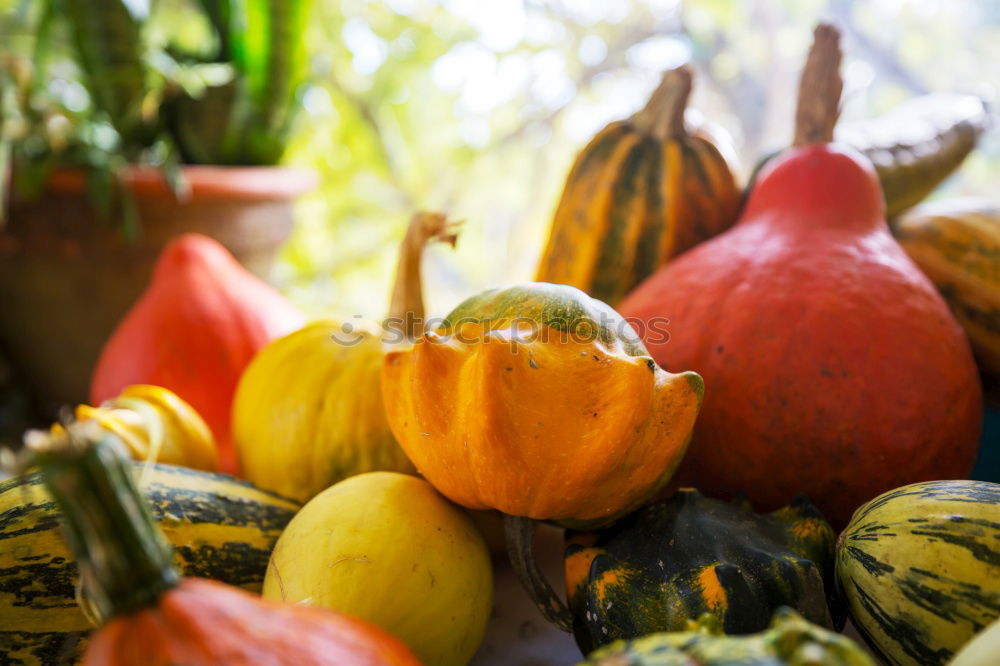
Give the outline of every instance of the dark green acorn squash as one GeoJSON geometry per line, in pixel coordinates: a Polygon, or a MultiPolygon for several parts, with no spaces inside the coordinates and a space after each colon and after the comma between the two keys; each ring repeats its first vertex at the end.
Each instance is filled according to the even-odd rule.
{"type": "Polygon", "coordinates": [[[775,613],[769,628],[762,632],[745,636],[729,636],[724,633],[719,619],[708,613],[697,622],[690,622],[686,632],[660,633],[629,641],[620,641],[595,651],[580,666],[860,666],[875,666],[871,658],[852,640],[810,623],[789,608],[781,608],[775,613]]]}
{"type": "Polygon", "coordinates": [[[770,514],[755,514],[744,500],[730,503],[704,497],[694,489],[681,489],[670,500],[654,503],[602,531],[568,533],[565,566],[567,592],[576,640],[585,655],[596,647],[621,639],[630,639],[660,631],[682,631],[688,622],[708,613],[720,618],[722,629],[729,634],[745,634],[763,630],[775,609],[791,605],[812,622],[839,629],[844,620],[833,579],[835,533],[816,508],[804,497],[770,514]]]}

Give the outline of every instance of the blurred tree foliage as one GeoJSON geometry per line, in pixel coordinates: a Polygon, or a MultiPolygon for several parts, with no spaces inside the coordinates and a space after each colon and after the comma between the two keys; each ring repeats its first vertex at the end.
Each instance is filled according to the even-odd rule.
{"type": "MultiPolygon", "coordinates": [[[[845,120],[879,114],[909,96],[929,91],[973,91],[993,103],[997,92],[996,63],[1000,61],[1000,4],[992,0],[869,0],[485,0],[316,0],[307,38],[313,82],[299,91],[304,110],[285,161],[314,168],[322,175],[322,188],[300,202],[297,230],[278,267],[278,282],[311,313],[381,317],[387,304],[397,244],[409,214],[417,208],[441,209],[466,222],[457,250],[431,248],[426,267],[430,312],[440,314],[478,289],[530,278],[566,173],[576,151],[605,123],[636,111],[658,81],[660,71],[691,59],[699,72],[692,105],[730,132],[745,174],[763,152],[788,142],[797,75],[816,20],[831,17],[845,29],[845,120]]],[[[941,192],[993,194],[1000,171],[1000,141],[994,131],[941,192]]],[[[0,30],[1,49],[30,53],[30,0],[0,0],[4,15],[0,30]]],[[[165,27],[196,45],[205,28],[192,19],[192,0],[151,0],[165,27]]],[[[53,87],[71,102],[79,89],[69,65],[53,87]]]]}
{"type": "MultiPolygon", "coordinates": [[[[314,312],[381,317],[388,297],[396,244],[413,208],[443,209],[467,222],[456,251],[433,247],[425,264],[430,311],[439,314],[481,288],[530,278],[566,173],[575,152],[605,123],[634,112],[656,84],[660,71],[692,58],[699,73],[693,105],[731,133],[745,173],[765,150],[787,143],[799,68],[816,20],[833,17],[846,31],[844,119],[862,118],[882,112],[909,96],[929,91],[972,91],[992,101],[996,94],[995,63],[1000,62],[1000,4],[988,1],[877,0],[858,4],[849,0],[617,0],[389,0],[318,2],[311,40],[315,83],[302,97],[307,112],[288,159],[314,167],[324,175],[322,189],[301,203],[298,232],[284,254],[280,278],[294,298],[314,312]]],[[[942,192],[991,194],[1000,173],[1000,145],[994,132],[942,192]]]]}

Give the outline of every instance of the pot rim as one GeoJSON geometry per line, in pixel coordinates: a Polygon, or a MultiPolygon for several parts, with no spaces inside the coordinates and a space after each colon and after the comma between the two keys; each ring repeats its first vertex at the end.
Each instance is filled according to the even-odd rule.
{"type": "MultiPolygon", "coordinates": [[[[318,174],[312,169],[287,166],[241,166],[185,165],[179,167],[190,188],[190,200],[202,200],[227,199],[273,201],[290,200],[315,189],[319,183],[318,174]]],[[[117,173],[119,181],[130,188],[134,194],[141,197],[161,198],[175,198],[160,166],[128,165],[117,173]]],[[[85,192],[87,187],[87,170],[79,167],[57,167],[51,171],[46,182],[45,190],[51,193],[79,194],[85,192]]]]}

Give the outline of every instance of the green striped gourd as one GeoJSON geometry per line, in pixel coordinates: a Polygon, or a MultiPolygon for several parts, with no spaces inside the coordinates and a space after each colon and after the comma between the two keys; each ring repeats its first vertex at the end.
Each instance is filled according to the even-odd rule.
{"type": "Polygon", "coordinates": [[[858,509],[838,541],[836,570],[854,623],[874,651],[891,664],[921,666],[943,665],[976,633],[1000,617],[1000,485],[977,481],[930,481],[906,486],[887,492],[858,509]]]}
{"type": "MultiPolygon", "coordinates": [[[[59,530],[60,515],[37,473],[0,483],[0,664],[51,665],[68,663],[82,652],[82,635],[93,628],[76,601],[77,569],[59,530]]],[[[185,575],[211,578],[259,592],[274,543],[299,506],[294,502],[225,475],[203,472],[170,465],[153,465],[142,488],[162,529],[175,549],[175,560],[185,575]]],[[[143,464],[134,462],[137,475],[142,473],[143,464]]]]}

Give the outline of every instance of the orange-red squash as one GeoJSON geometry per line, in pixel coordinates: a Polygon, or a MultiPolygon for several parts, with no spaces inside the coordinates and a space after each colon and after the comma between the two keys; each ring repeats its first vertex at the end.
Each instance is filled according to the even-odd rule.
{"type": "Polygon", "coordinates": [[[154,607],[114,618],[95,634],[84,657],[83,666],[174,666],[181,664],[188,666],[257,666],[261,664],[298,666],[419,666],[419,662],[400,641],[372,624],[324,609],[266,601],[244,590],[206,579],[187,578],[165,593],[154,607]]]}
{"type": "Polygon", "coordinates": [[[259,349],[270,341],[304,325],[304,316],[278,292],[249,273],[216,241],[198,234],[185,234],[173,240],[163,251],[156,265],[151,284],[116,329],[102,351],[92,379],[90,401],[97,405],[119,394],[127,385],[150,384],[170,389],[196,409],[212,429],[218,443],[222,471],[236,474],[238,467],[230,432],[231,404],[241,373],[259,349]]]}
{"type": "Polygon", "coordinates": [[[171,548],[153,520],[150,510],[131,477],[132,469],[116,436],[92,423],[76,423],[50,437],[34,437],[24,463],[38,466],[45,485],[61,511],[64,536],[79,565],[83,602],[102,626],[94,632],[82,662],[86,666],[170,666],[180,664],[188,666],[258,666],[263,664],[301,666],[420,666],[405,646],[384,631],[365,622],[327,610],[266,601],[246,591],[206,579],[180,577],[171,560],[171,548]]]}
{"type": "Polygon", "coordinates": [[[641,285],[619,307],[623,315],[647,321],[670,319],[669,339],[645,339],[651,354],[664,368],[691,368],[705,377],[705,402],[689,453],[677,474],[678,481],[716,496],[744,492],[763,510],[775,509],[805,492],[836,527],[842,527],[861,503],[889,489],[925,479],[965,477],[974,462],[982,416],[981,392],[968,342],[938,293],[892,238],[885,221],[882,194],[872,165],[856,151],[831,143],[840,95],[838,32],[830,26],[821,26],[802,78],[794,147],[766,165],[736,227],[676,259],[641,285]]]}

